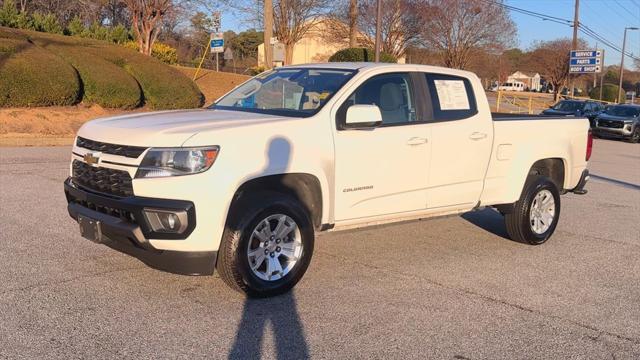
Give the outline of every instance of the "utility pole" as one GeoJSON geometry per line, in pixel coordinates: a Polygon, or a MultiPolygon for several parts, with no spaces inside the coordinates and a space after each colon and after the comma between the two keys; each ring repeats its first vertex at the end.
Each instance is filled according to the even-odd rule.
{"type": "Polygon", "coordinates": [[[349,13],[349,48],[353,48],[357,47],[357,25],[358,9],[357,0],[350,0],[349,13]]]}
{"type": "Polygon", "coordinates": [[[622,87],[623,81],[623,75],[624,63],[626,43],[626,38],[627,30],[637,30],[640,28],[634,27],[625,27],[624,31],[622,51],[620,67],[619,76],[619,85],[618,102],[623,103],[625,102],[626,98],[626,94],[624,94],[624,91],[622,87]]]}
{"type": "Polygon", "coordinates": [[[381,0],[377,0],[376,19],[376,24],[375,47],[375,62],[379,62],[380,61],[380,57],[381,35],[381,11],[382,2],[381,0]]]}
{"type": "Polygon", "coordinates": [[[272,0],[264,0],[264,37],[263,41],[264,49],[264,65],[265,69],[271,69],[273,63],[272,48],[271,41],[273,33],[273,11],[272,0]]]}
{"type": "MultiPolygon", "coordinates": [[[[594,72],[593,84],[593,88],[595,88],[597,85],[597,73],[594,72]]],[[[597,52],[598,50],[598,44],[596,41],[595,51],[597,52]]],[[[601,70],[604,65],[603,63],[601,68],[601,70]]]]}
{"type": "MultiPolygon", "coordinates": [[[[577,50],[578,42],[579,17],[579,0],[575,0],[574,13],[573,29],[572,50],[577,50]]],[[[574,91],[574,83],[573,78],[570,83],[571,89],[570,93],[572,97],[575,96],[574,91]]],[[[569,77],[572,78],[571,74],[569,74],[569,77]]]]}

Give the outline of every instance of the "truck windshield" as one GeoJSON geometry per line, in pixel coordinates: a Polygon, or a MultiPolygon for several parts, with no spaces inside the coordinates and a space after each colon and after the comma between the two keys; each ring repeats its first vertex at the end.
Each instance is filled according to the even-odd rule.
{"type": "Polygon", "coordinates": [[[335,93],[356,73],[352,70],[301,68],[283,68],[260,74],[235,89],[221,99],[211,107],[215,109],[236,110],[285,116],[304,117],[310,116],[318,112],[335,93]]]}
{"type": "Polygon", "coordinates": [[[555,110],[571,112],[574,112],[578,110],[581,110],[583,106],[583,103],[579,102],[571,101],[562,101],[553,106],[554,111],[555,110]]]}
{"type": "Polygon", "coordinates": [[[606,114],[623,117],[629,117],[640,116],[640,107],[620,106],[614,106],[606,110],[606,114]]]}

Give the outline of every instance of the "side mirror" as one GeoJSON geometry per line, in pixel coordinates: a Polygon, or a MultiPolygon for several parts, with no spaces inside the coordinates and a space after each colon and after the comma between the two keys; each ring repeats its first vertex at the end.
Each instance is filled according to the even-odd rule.
{"type": "Polygon", "coordinates": [[[361,129],[377,127],[382,124],[382,117],[380,109],[375,105],[352,105],[347,110],[344,128],[352,129],[361,129]]]}

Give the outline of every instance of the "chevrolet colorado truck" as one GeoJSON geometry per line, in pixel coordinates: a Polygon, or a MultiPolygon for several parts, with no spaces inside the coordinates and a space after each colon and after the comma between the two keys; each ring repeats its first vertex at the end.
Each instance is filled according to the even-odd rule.
{"type": "Polygon", "coordinates": [[[473,73],[431,66],[363,63],[332,63],[283,67],[260,74],[229,92],[208,109],[155,112],[111,117],[87,122],[79,131],[73,147],[69,178],[64,183],[69,215],[79,223],[81,236],[134,256],[155,268],[180,274],[201,275],[216,273],[230,286],[250,296],[263,297],[287,292],[301,279],[311,261],[315,233],[466,212],[492,206],[504,215],[508,234],[514,240],[535,245],[544,243],[553,233],[560,218],[560,195],[569,192],[584,194],[592,143],[588,119],[571,117],[492,115],[481,82],[473,73]]]}

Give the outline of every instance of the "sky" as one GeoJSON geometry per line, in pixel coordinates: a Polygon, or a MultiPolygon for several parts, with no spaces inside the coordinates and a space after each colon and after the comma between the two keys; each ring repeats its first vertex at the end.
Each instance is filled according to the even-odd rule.
{"type": "MultiPolygon", "coordinates": [[[[623,35],[625,27],[640,27],[640,0],[580,0],[579,13],[579,21],[606,39],[617,45],[621,48],[623,35]]],[[[525,50],[529,48],[535,41],[544,40],[551,40],[564,37],[572,37],[573,29],[569,26],[560,24],[515,12],[511,12],[511,16],[517,27],[518,33],[518,47],[525,50]]],[[[573,21],[575,0],[505,0],[506,4],[516,7],[573,21]]],[[[228,10],[222,12],[222,26],[224,30],[242,31],[250,26],[243,22],[241,14],[233,14],[228,10]]],[[[633,53],[634,56],[640,57],[640,31],[629,31],[627,33],[627,51],[633,53]]],[[[619,64],[622,54],[601,44],[597,47],[605,49],[605,65],[619,64]]],[[[583,34],[578,35],[588,42],[592,48],[596,48],[596,41],[583,34]]],[[[625,68],[632,68],[632,60],[628,56],[625,60],[625,68]]]]}
{"type": "MultiPolygon", "coordinates": [[[[624,27],[640,27],[640,0],[580,0],[579,7],[579,21],[606,39],[622,47],[624,27]]],[[[550,40],[562,37],[573,37],[573,28],[569,26],[547,21],[512,11],[511,16],[517,27],[518,31],[519,48],[528,49],[536,40],[550,40]]],[[[506,0],[506,4],[516,7],[573,21],[575,0],[506,0]]],[[[628,30],[626,50],[635,56],[640,57],[640,30],[633,31],[628,30]]],[[[605,65],[620,64],[621,54],[601,44],[597,47],[605,49],[605,65]]],[[[595,49],[596,41],[579,32],[579,36],[585,40],[595,49]]],[[[625,67],[631,67],[632,61],[629,57],[625,57],[625,67]]]]}

